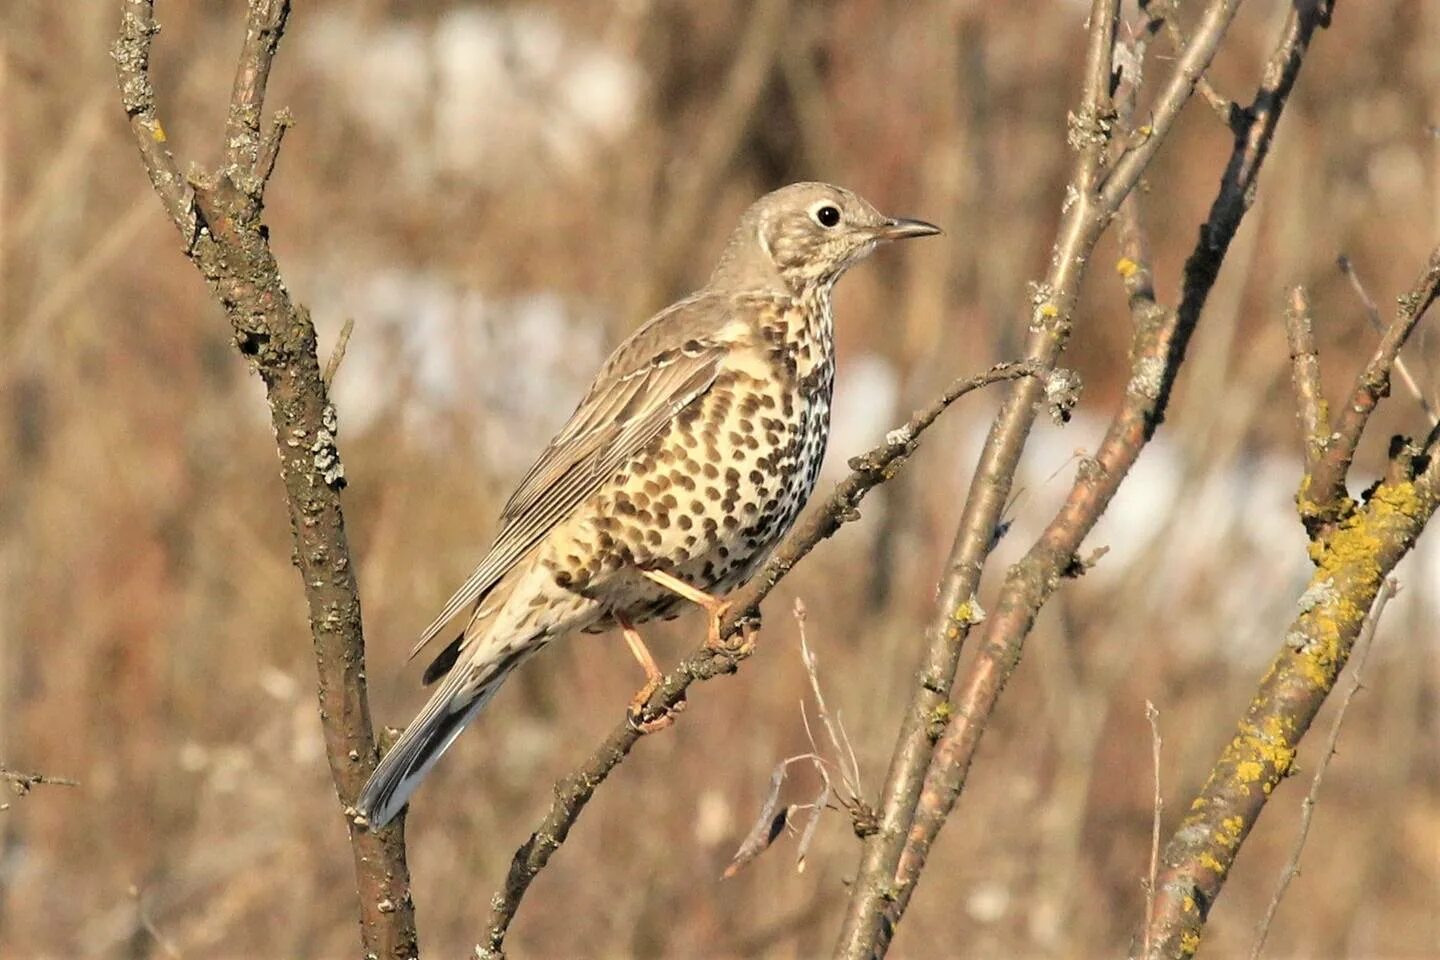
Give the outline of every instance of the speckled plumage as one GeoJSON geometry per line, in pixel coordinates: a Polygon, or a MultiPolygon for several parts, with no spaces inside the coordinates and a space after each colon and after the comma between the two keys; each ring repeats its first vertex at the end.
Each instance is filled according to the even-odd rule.
{"type": "Polygon", "coordinates": [[[424,678],[445,680],[383,761],[361,795],[358,808],[376,825],[397,814],[424,774],[516,666],[556,637],[673,615],[682,599],[645,576],[646,570],[669,574],[706,593],[725,593],[749,577],[791,527],[813,489],[825,451],[834,374],[831,289],[840,275],[882,241],[937,233],[929,224],[883,217],[855,194],[827,184],[801,183],[768,194],[746,210],[707,286],[653,317],[611,354],[575,411],[510,497],[491,551],[419,639],[417,652],[468,607],[472,612],[462,633],[435,658],[424,678]]]}

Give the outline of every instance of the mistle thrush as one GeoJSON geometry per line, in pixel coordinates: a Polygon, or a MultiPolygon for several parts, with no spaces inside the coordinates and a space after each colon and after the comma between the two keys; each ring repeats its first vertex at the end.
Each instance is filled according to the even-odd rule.
{"type": "Polygon", "coordinates": [[[356,807],[374,826],[394,818],[432,766],[516,667],[558,636],[620,627],[650,681],[631,703],[631,723],[651,723],[637,714],[660,675],[633,624],[673,614],[681,598],[702,604],[710,615],[710,641],[718,642],[719,595],[747,580],[791,527],[815,486],[827,442],[834,370],[831,293],[835,280],[884,241],[937,234],[939,229],[925,222],[885,217],[851,191],[821,183],[796,183],[759,198],[743,215],[706,286],[651,318],[612,353],[570,418],[543,452],[504,507],[497,537],[484,559],[423,633],[411,656],[468,609],[463,631],[429,665],[423,681],[444,680],[366,784],[356,807]]]}

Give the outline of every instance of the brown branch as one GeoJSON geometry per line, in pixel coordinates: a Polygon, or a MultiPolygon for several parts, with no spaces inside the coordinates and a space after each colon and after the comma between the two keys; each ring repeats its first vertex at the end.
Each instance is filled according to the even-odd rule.
{"type": "Polygon", "coordinates": [[[149,76],[151,44],[159,29],[153,17],[153,0],[123,0],[121,30],[114,51],[122,100],[142,160],[165,209],[181,233],[185,251],[227,313],[239,348],[265,383],[317,664],[320,713],[328,760],[349,833],[360,903],[361,936],[366,955],[397,960],[418,954],[402,823],[375,833],[356,827],[352,804],[377,760],[365,684],[361,610],[339,496],[345,476],[334,439],[338,426],[317,359],[315,331],[307,311],[291,299],[281,279],[261,217],[265,189],[288,118],[280,113],[268,134],[261,134],[266,83],[289,10],[289,0],[251,0],[228,116],[221,168],[185,179],[167,145],[149,76]]]}
{"type": "Polygon", "coordinates": [[[1371,359],[1359,373],[1347,400],[1334,419],[1335,436],[1325,455],[1307,476],[1299,498],[1302,516],[1309,528],[1328,529],[1344,519],[1354,507],[1346,489],[1347,476],[1361,437],[1373,411],[1382,397],[1388,396],[1391,372],[1402,348],[1430,305],[1440,293],[1440,246],[1432,252],[1410,293],[1399,299],[1395,318],[1386,330],[1371,359]]]}
{"type": "Polygon", "coordinates": [[[1306,288],[1296,285],[1288,291],[1284,318],[1291,359],[1292,380],[1303,437],[1306,475],[1310,473],[1324,455],[1331,438],[1330,422],[1321,387],[1320,368],[1313,329],[1312,311],[1306,288]]]}
{"type": "MultiPolygon", "coordinates": [[[[947,701],[972,622],[973,600],[1025,442],[1033,425],[1038,391],[1033,383],[1015,386],[994,422],[974,478],[940,590],[919,683],[906,712],[882,794],[879,829],[866,843],[836,955],[849,960],[883,956],[924,864],[924,858],[962,783],[961,754],[942,756],[933,731],[948,718],[965,716],[947,701]],[[935,770],[943,771],[944,785],[929,782],[935,770]]],[[[1162,92],[1148,133],[1141,144],[1127,147],[1093,192],[1079,189],[1086,170],[1096,165],[1082,153],[1067,197],[1050,273],[1036,292],[1029,356],[1052,365],[1065,347],[1081,280],[1094,246],[1169,133],[1197,78],[1208,67],[1239,5],[1233,0],[1212,0],[1198,34],[1162,92]]],[[[1137,398],[1125,420],[1115,426],[1106,455],[1120,460],[1155,428],[1169,391],[1164,358],[1184,344],[1171,345],[1166,311],[1146,308],[1136,333],[1138,354],[1152,357],[1127,391],[1137,398]]],[[[1114,60],[1111,48],[1102,49],[1096,33],[1114,38],[1113,5],[1097,2],[1090,13],[1092,34],[1081,116],[1113,115],[1109,88],[1114,60]]],[[[1113,492],[1105,486],[1123,477],[1124,469],[1108,475],[1102,459],[1082,466],[1081,476],[1088,489],[1071,497],[1071,523],[1094,510],[1069,547],[1057,539],[1047,544],[1057,562],[1036,559],[1035,565],[1068,569],[1079,542],[1113,492]]],[[[997,613],[1017,619],[989,635],[1018,638],[1014,648],[1002,640],[979,656],[989,670],[990,693],[996,696],[1018,657],[1018,645],[1034,616],[1019,605],[997,613]]],[[[1055,583],[1054,579],[1036,584],[1035,610],[1055,583]]],[[[989,712],[976,702],[978,724],[968,727],[976,736],[989,712]]],[[[1092,139],[1081,146],[1104,153],[1109,142],[1092,139]]],[[[1134,282],[1148,284],[1148,273],[1137,272],[1134,282]]]]}
{"type": "MultiPolygon", "coordinates": [[[[1336,713],[1323,753],[1318,761],[1309,792],[1302,803],[1300,822],[1290,856],[1283,868],[1274,893],[1263,917],[1257,928],[1257,936],[1250,955],[1251,960],[1260,960],[1274,918],[1291,882],[1299,872],[1299,866],[1323,780],[1337,749],[1340,731],[1351,703],[1362,686],[1364,667],[1372,647],[1377,626],[1386,606],[1398,591],[1394,578],[1386,578],[1355,643],[1351,684],[1336,713]]],[[[1154,918],[1147,915],[1147,935],[1154,918]]]]}
{"type": "MultiPolygon", "coordinates": [[[[757,615],[760,603],[802,558],[846,523],[859,518],[857,507],[870,490],[890,479],[918,445],[920,436],[948,407],[964,395],[989,384],[1040,375],[1040,366],[1031,361],[1001,364],[981,375],[956,381],[940,398],[885,437],[885,441],[864,455],[850,459],[851,474],[839,483],[826,501],[807,515],[753,579],[730,598],[730,607],[721,624],[722,638],[732,638],[757,615]]],[[[476,949],[477,958],[498,960],[504,956],[504,939],[531,884],[566,838],[588,801],[643,736],[629,721],[622,721],[578,769],[556,782],[552,804],[536,830],[514,856],[503,886],[491,899],[491,912],[484,940],[476,949]]],[[[751,651],[744,646],[722,653],[701,647],[665,676],[643,708],[647,716],[674,709],[685,700],[688,689],[694,683],[733,673],[751,651]]]]}

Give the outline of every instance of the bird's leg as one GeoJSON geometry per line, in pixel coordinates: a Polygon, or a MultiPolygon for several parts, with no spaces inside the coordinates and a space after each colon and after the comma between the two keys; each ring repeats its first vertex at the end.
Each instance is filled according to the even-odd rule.
{"type": "Polygon", "coordinates": [[[627,710],[627,719],[633,729],[642,734],[649,734],[662,730],[675,723],[675,715],[685,708],[683,701],[672,708],[666,708],[657,716],[651,719],[645,718],[645,708],[648,700],[663,680],[663,676],[643,639],[632,623],[618,614],[613,614],[631,652],[646,674],[646,684],[632,697],[627,710]]]}
{"type": "Polygon", "coordinates": [[[706,640],[704,646],[709,650],[729,656],[747,656],[754,647],[753,630],[748,623],[742,626],[742,641],[737,644],[727,644],[721,637],[721,623],[731,604],[723,598],[716,597],[699,589],[668,573],[658,570],[645,570],[643,575],[658,585],[703,608],[708,619],[706,640]]]}

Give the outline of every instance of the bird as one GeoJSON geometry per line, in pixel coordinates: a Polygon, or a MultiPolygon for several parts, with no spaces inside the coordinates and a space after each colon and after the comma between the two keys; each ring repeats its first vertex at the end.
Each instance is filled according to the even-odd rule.
{"type": "Polygon", "coordinates": [[[423,682],[440,685],[378,764],[354,806],[371,827],[383,827],[404,808],[419,783],[514,670],[557,637],[619,629],[647,678],[626,712],[634,729],[649,733],[673,720],[673,716],[646,717],[643,707],[662,675],[635,625],[677,615],[681,603],[695,603],[708,615],[706,646],[724,650],[718,626],[727,606],[722,596],[750,578],[795,522],[816,484],[827,443],[835,367],[832,290],[840,276],[884,242],[940,234],[940,228],[920,220],[888,217],[852,191],[821,182],[800,182],[764,194],[743,213],[706,285],[656,314],[621,343],[604,363],[571,416],[539,456],[503,507],[492,546],[415,643],[411,659],[464,615],[463,627],[423,671],[423,682]]]}

